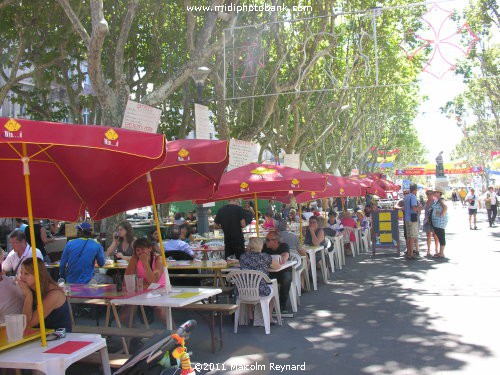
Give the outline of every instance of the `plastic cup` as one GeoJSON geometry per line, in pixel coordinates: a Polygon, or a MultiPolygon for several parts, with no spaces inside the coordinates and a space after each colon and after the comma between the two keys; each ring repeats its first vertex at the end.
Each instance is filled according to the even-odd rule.
{"type": "Polygon", "coordinates": [[[131,294],[135,293],[136,287],[136,275],[124,275],[124,279],[126,288],[127,294],[131,294]]]}
{"type": "Polygon", "coordinates": [[[24,331],[26,327],[26,315],[22,314],[9,314],[5,316],[6,329],[7,335],[8,343],[20,341],[23,337],[24,331]]]}
{"type": "Polygon", "coordinates": [[[143,292],[144,286],[144,279],[142,278],[137,278],[136,280],[136,284],[137,292],[139,293],[143,292]]]}

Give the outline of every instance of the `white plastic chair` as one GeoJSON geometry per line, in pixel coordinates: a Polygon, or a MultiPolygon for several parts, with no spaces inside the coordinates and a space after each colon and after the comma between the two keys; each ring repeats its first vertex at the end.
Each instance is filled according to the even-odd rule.
{"type": "Polygon", "coordinates": [[[335,252],[337,259],[337,264],[339,269],[341,270],[343,265],[345,265],[345,258],[344,245],[343,236],[336,236],[333,238],[334,244],[335,252]]]}
{"type": "Polygon", "coordinates": [[[370,228],[367,228],[364,233],[364,235],[362,234],[360,235],[361,239],[361,243],[363,248],[363,251],[368,252],[370,252],[370,239],[371,233],[370,228]]]}
{"type": "Polygon", "coordinates": [[[341,270],[340,261],[341,263],[341,261],[339,257],[338,252],[337,246],[335,246],[335,238],[334,238],[330,236],[325,236],[325,237],[327,241],[327,245],[324,251],[325,251],[326,258],[329,262],[330,267],[332,274],[335,272],[335,262],[337,262],[337,267],[339,267],[339,265],[341,270]],[[329,250],[333,245],[333,249],[334,250],[330,251],[329,250]]]}
{"type": "Polygon", "coordinates": [[[279,302],[278,285],[276,279],[272,280],[266,275],[260,271],[248,270],[236,270],[230,272],[227,276],[227,282],[234,283],[238,291],[236,303],[238,307],[235,313],[234,328],[234,333],[237,333],[239,321],[241,306],[246,304],[255,305],[260,304],[262,312],[266,334],[270,334],[271,310],[271,303],[273,303],[273,308],[276,312],[279,325],[282,325],[282,320],[279,302]],[[270,296],[259,296],[259,285],[262,280],[268,284],[272,284],[270,296]]]}
{"type": "MultiPolygon", "coordinates": [[[[350,239],[350,234],[355,232],[353,228],[349,227],[344,227],[344,232],[343,230],[344,237],[344,241],[345,243],[349,242],[352,252],[353,257],[357,256],[356,255],[356,240],[352,241],[350,239]]],[[[355,233],[354,236],[356,236],[355,233]]]]}

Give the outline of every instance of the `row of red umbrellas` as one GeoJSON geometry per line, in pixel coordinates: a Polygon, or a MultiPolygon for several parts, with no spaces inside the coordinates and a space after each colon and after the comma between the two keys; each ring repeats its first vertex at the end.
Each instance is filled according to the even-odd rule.
{"type": "MultiPolygon", "coordinates": [[[[0,118],[0,173],[9,188],[0,199],[0,217],[28,217],[30,229],[33,230],[33,218],[49,218],[70,221],[76,221],[88,212],[91,218],[98,220],[134,208],[152,204],[158,228],[159,224],[155,204],[185,200],[210,201],[234,198],[280,198],[285,201],[292,193],[299,203],[322,197],[341,196],[362,196],[368,191],[382,196],[381,190],[390,187],[389,182],[377,177],[371,176],[363,181],[303,171],[282,166],[259,164],[250,164],[223,174],[229,160],[227,141],[185,140],[166,142],[163,135],[138,132],[112,127],[86,125],[73,125],[21,119],[0,118]]],[[[37,299],[41,325],[43,331],[43,312],[39,287],[37,282],[37,299]]],[[[35,263],[35,276],[38,281],[37,267],[35,263]]]]}

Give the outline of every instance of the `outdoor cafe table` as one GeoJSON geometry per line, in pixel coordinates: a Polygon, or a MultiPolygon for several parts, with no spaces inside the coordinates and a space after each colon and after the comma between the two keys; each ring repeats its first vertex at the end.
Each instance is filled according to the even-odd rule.
{"type": "MultiPolygon", "coordinates": [[[[150,291],[149,293],[145,293],[128,298],[115,299],[111,300],[111,305],[114,311],[114,316],[118,316],[116,312],[116,306],[125,305],[139,306],[143,310],[143,306],[164,307],[166,311],[166,329],[173,330],[173,323],[171,309],[188,305],[216,295],[222,293],[222,290],[218,288],[207,288],[185,287],[179,288],[175,286],[169,294],[162,290],[150,291]]],[[[121,327],[121,323],[118,317],[116,323],[119,328],[121,327]]]]}
{"type": "Polygon", "coordinates": [[[22,344],[4,351],[0,352],[0,368],[23,369],[35,370],[50,375],[64,375],[69,366],[93,353],[98,351],[100,355],[104,375],[111,375],[108,352],[105,339],[97,334],[67,333],[65,338],[52,341],[48,341],[46,347],[42,347],[40,341],[36,340],[32,342],[22,344]]]}
{"type": "Polygon", "coordinates": [[[327,278],[326,271],[325,257],[323,252],[324,246],[309,246],[305,245],[302,247],[307,253],[310,261],[311,273],[313,281],[313,286],[314,290],[317,290],[317,278],[316,259],[316,255],[315,257],[316,252],[320,252],[321,256],[321,267],[323,279],[326,283],[327,278]]]}
{"type": "Polygon", "coordinates": [[[202,253],[202,260],[208,260],[213,258],[218,259],[223,259],[224,257],[225,246],[208,246],[207,248],[197,245],[191,247],[193,251],[197,252],[202,253]]]}

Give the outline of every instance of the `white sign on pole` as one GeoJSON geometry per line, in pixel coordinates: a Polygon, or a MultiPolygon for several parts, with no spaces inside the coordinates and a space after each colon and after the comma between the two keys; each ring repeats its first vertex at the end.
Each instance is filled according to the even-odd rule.
{"type": "Polygon", "coordinates": [[[126,129],[145,132],[152,133],[156,133],[158,128],[162,111],[159,109],[129,100],[128,100],[123,119],[121,128],[126,129]]]}
{"type": "Polygon", "coordinates": [[[257,144],[250,142],[235,139],[231,139],[229,145],[229,163],[227,169],[228,171],[251,163],[257,161],[257,144]]]}
{"type": "Polygon", "coordinates": [[[300,154],[285,154],[284,157],[284,166],[293,168],[300,169],[300,154]]]}
{"type": "Polygon", "coordinates": [[[210,134],[210,127],[209,112],[208,107],[200,104],[195,103],[195,119],[196,139],[211,139],[210,134]]]}

